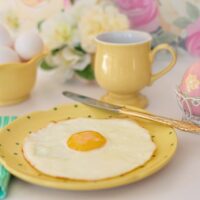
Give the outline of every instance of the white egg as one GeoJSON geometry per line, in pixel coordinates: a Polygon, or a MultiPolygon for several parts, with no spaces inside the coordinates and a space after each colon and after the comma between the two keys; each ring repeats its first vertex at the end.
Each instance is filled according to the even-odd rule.
{"type": "Polygon", "coordinates": [[[15,51],[8,47],[2,46],[0,46],[0,64],[12,63],[16,63],[20,62],[20,58],[19,57],[15,51]]]}
{"type": "Polygon", "coordinates": [[[68,178],[76,180],[98,180],[118,176],[127,173],[140,166],[150,159],[156,147],[151,138],[147,130],[141,127],[136,123],[131,120],[121,119],[98,119],[79,118],[50,124],[45,128],[31,134],[26,138],[23,147],[24,156],[33,167],[45,174],[56,177],[68,178]]]}
{"type": "Polygon", "coordinates": [[[18,36],[15,42],[15,49],[18,54],[21,58],[25,60],[29,60],[33,58],[33,57],[41,52],[42,52],[44,47],[43,42],[41,38],[37,33],[33,32],[27,32],[18,36]]]}
{"type": "Polygon", "coordinates": [[[6,28],[2,25],[0,23],[0,46],[5,46],[12,47],[13,43],[13,41],[9,33],[6,28]]]}

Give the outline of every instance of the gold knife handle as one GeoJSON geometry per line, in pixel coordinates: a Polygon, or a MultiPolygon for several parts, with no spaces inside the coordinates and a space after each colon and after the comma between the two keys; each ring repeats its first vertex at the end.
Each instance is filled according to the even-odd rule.
{"type": "Polygon", "coordinates": [[[137,111],[125,108],[122,108],[118,111],[122,114],[123,114],[131,116],[140,118],[149,120],[163,124],[167,125],[171,127],[176,128],[180,130],[188,132],[199,133],[200,135],[200,126],[194,124],[189,122],[176,120],[164,117],[151,114],[137,111]]]}

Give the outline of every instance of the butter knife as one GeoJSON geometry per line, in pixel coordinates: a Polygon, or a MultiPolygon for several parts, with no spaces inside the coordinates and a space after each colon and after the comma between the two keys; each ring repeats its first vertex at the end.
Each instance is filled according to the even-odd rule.
{"type": "Polygon", "coordinates": [[[93,98],[78,94],[69,91],[65,91],[64,90],[63,95],[69,98],[79,102],[96,108],[105,110],[113,112],[130,116],[140,118],[149,120],[163,124],[164,124],[177,129],[188,132],[199,133],[200,135],[200,126],[197,125],[190,122],[177,120],[165,117],[152,114],[144,112],[137,110],[131,109],[124,107],[115,105],[108,103],[103,102],[99,100],[93,99],[93,98]]]}

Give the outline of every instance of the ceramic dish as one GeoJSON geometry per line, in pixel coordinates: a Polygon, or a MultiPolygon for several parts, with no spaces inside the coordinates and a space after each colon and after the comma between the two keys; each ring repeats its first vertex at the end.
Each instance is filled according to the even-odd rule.
{"type": "Polygon", "coordinates": [[[153,141],[157,144],[157,149],[151,159],[144,165],[130,172],[118,177],[96,181],[78,181],[67,179],[56,178],[42,174],[31,166],[24,158],[22,151],[22,145],[25,137],[32,132],[46,126],[52,121],[58,121],[66,119],[81,117],[98,118],[112,118],[119,117],[119,115],[85,106],[81,104],[70,104],[56,107],[46,111],[36,112],[19,118],[0,131],[0,162],[15,176],[27,182],[39,185],[44,186],[62,189],[77,190],[91,190],[115,187],[138,181],[154,173],[167,164],[175,152],[177,144],[177,139],[176,134],[172,128],[158,124],[153,122],[140,120],[138,123],[145,128],[149,130],[153,141]]]}
{"type": "Polygon", "coordinates": [[[26,62],[16,63],[12,63],[0,64],[0,106],[10,105],[12,104],[16,104],[28,98],[35,84],[37,74],[38,62],[47,55],[48,51],[46,50],[45,50],[32,58],[32,59],[26,62]]]}

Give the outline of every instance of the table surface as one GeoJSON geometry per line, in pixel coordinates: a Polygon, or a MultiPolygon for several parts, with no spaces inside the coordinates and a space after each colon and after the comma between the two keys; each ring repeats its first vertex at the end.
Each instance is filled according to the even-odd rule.
{"type": "MultiPolygon", "coordinates": [[[[177,131],[178,139],[178,146],[176,154],[168,165],[155,174],[139,182],[125,186],[107,190],[83,192],[75,191],[65,191],[40,187],[25,182],[15,178],[12,178],[7,199],[10,200],[39,200],[37,199],[50,200],[56,199],[65,200],[70,200],[74,199],[79,200],[97,200],[102,199],[107,200],[111,199],[120,200],[136,200],[140,199],[145,200],[193,199],[198,199],[200,195],[199,181],[200,179],[200,136],[177,131]]],[[[98,98],[106,92],[100,88],[94,83],[87,83],[78,80],[65,83],[60,82],[54,72],[44,72],[39,70],[37,83],[31,96],[28,100],[20,104],[6,107],[0,107],[0,115],[22,115],[29,112],[40,110],[46,110],[59,104],[68,103],[71,101],[61,95],[61,91],[66,90],[76,91],[78,93],[84,94],[93,97],[98,98]]],[[[182,52],[178,57],[178,61],[174,69],[162,78],[156,82],[150,87],[144,89],[143,92],[149,99],[149,105],[147,110],[160,115],[181,119],[182,114],[178,106],[176,99],[175,90],[181,79],[187,67],[197,59],[190,56],[182,52]]],[[[163,54],[155,64],[155,69],[157,70],[167,64],[167,57],[163,54]]]]}

